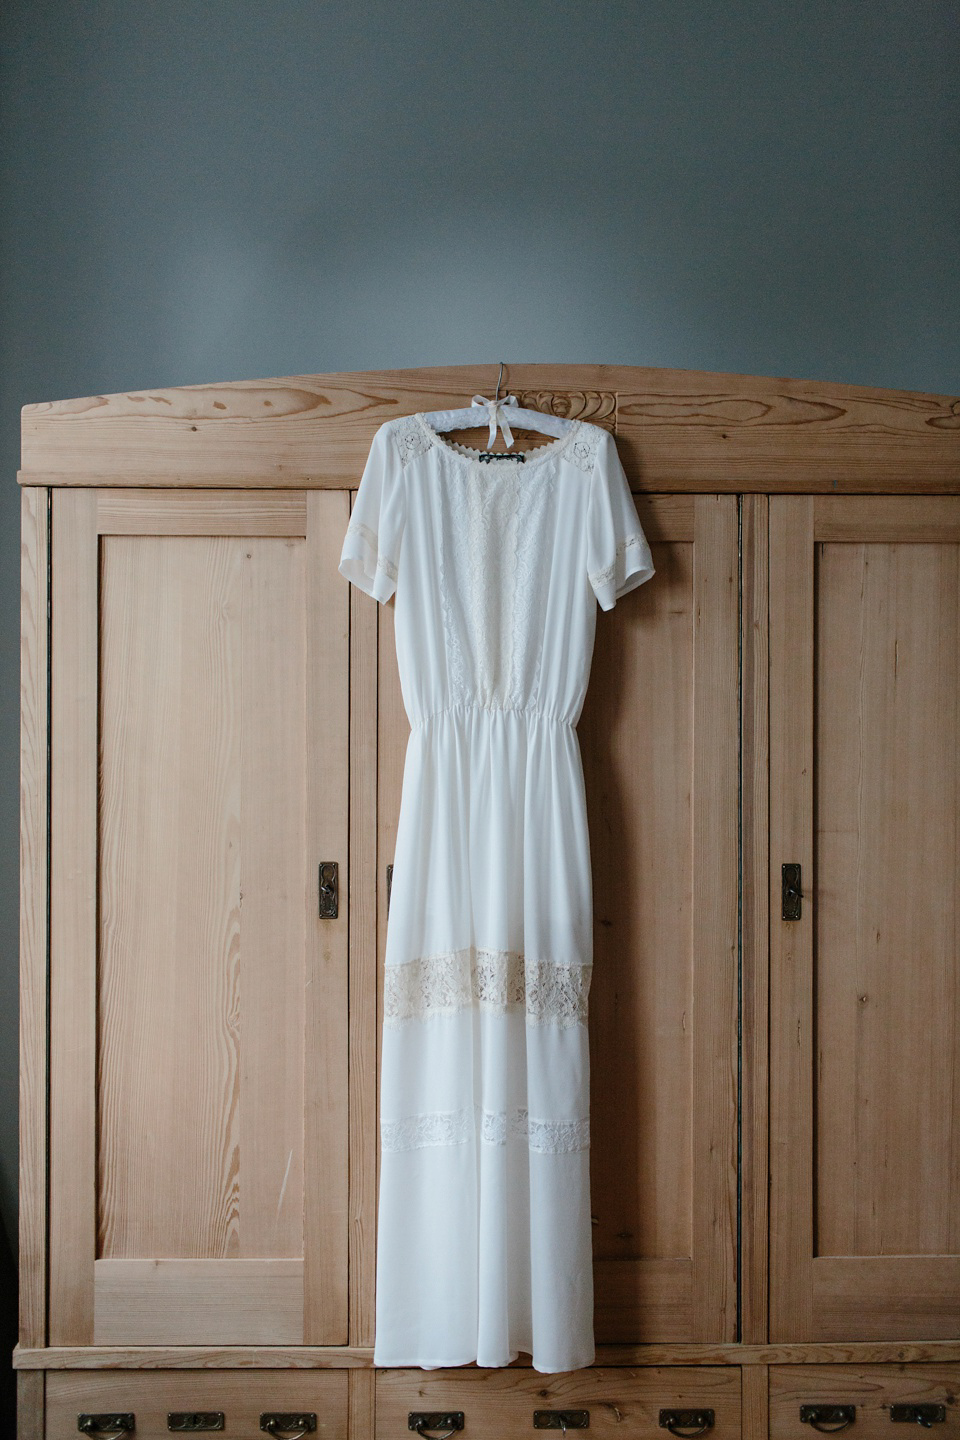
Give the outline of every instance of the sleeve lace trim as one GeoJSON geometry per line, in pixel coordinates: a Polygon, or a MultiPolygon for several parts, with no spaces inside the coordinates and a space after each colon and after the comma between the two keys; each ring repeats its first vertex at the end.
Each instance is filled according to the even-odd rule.
{"type": "Polygon", "coordinates": [[[648,547],[648,543],[644,534],[633,534],[619,542],[614,559],[609,565],[598,571],[591,572],[589,577],[594,587],[600,587],[612,581],[620,569],[628,548],[637,548],[643,553],[648,547]]]}
{"type": "Polygon", "coordinates": [[[359,520],[351,519],[347,527],[347,533],[356,535],[366,543],[371,553],[371,559],[375,558],[376,568],[383,571],[395,582],[398,577],[398,567],[387,557],[378,552],[378,539],[376,532],[359,520]]]}

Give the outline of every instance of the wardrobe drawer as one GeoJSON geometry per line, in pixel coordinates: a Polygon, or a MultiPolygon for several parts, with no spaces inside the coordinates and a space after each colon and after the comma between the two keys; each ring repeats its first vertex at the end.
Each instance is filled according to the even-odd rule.
{"type": "MultiPolygon", "coordinates": [[[[525,1366],[493,1369],[461,1368],[429,1371],[378,1369],[376,1384],[376,1440],[410,1440],[410,1412],[464,1412],[463,1437],[495,1437],[499,1440],[515,1440],[541,1433],[534,1423],[535,1411],[587,1410],[591,1435],[665,1437],[659,1414],[666,1409],[713,1409],[713,1428],[701,1432],[718,1440],[731,1440],[740,1430],[741,1376],[738,1366],[692,1367],[592,1367],[556,1375],[542,1374],[525,1366]]],[[[678,1423],[677,1430],[692,1436],[696,1425],[678,1423]]],[[[445,1428],[442,1424],[425,1433],[442,1436],[445,1428]]]]}
{"type": "Polygon", "coordinates": [[[770,1366],[769,1374],[769,1431],[771,1440],[809,1440],[813,1429],[821,1428],[834,1433],[840,1426],[858,1440],[871,1436],[889,1440],[906,1440],[921,1424],[932,1440],[960,1440],[960,1363],[793,1365],[770,1366]],[[934,1419],[928,1430],[923,1420],[916,1418],[895,1419],[890,1406],[908,1403],[944,1405],[944,1420],[934,1419]],[[843,1425],[841,1417],[801,1420],[801,1405],[843,1405],[855,1407],[852,1423],[843,1425]]]}
{"type": "MultiPolygon", "coordinates": [[[[168,1440],[172,1433],[206,1433],[197,1429],[183,1429],[190,1421],[168,1421],[169,1415],[223,1414],[223,1429],[214,1433],[246,1440],[269,1433],[260,1429],[262,1414],[308,1412],[316,1414],[316,1440],[347,1440],[347,1372],[332,1370],[287,1371],[226,1369],[209,1371],[50,1371],[46,1379],[46,1440],[78,1440],[78,1416],[128,1413],[136,1417],[132,1440],[168,1440]]],[[[104,1430],[100,1434],[117,1434],[116,1430],[104,1430]]]]}

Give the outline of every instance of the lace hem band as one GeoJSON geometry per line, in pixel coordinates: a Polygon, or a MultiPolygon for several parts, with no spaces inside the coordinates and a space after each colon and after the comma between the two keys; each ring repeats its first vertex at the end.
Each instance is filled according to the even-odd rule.
{"type": "Polygon", "coordinates": [[[472,1007],[498,1014],[523,1011],[528,1025],[553,1024],[563,1027],[587,1024],[592,964],[565,964],[533,960],[518,952],[469,947],[384,967],[384,1025],[394,1026],[431,1015],[455,1013],[472,1007]]]}
{"type": "Polygon", "coordinates": [[[589,1148],[589,1116],[567,1121],[530,1118],[526,1109],[520,1107],[500,1112],[485,1110],[478,1105],[449,1112],[426,1112],[391,1121],[381,1120],[381,1149],[385,1151],[403,1151],[432,1146],[462,1144],[479,1138],[482,1143],[504,1146],[509,1141],[525,1142],[531,1151],[552,1154],[580,1152],[589,1148]]]}

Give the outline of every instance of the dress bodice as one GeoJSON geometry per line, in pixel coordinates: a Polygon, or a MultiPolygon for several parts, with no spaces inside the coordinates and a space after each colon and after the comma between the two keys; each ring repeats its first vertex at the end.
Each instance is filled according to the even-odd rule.
{"type": "Polygon", "coordinates": [[[465,706],[527,712],[575,726],[585,698],[594,644],[597,603],[609,610],[618,596],[653,574],[654,565],[611,434],[601,427],[575,420],[565,435],[521,457],[483,463],[475,450],[440,438],[419,413],[385,422],[375,436],[346,536],[341,572],[381,600],[396,591],[396,646],[403,701],[412,727],[435,715],[465,706]]]}

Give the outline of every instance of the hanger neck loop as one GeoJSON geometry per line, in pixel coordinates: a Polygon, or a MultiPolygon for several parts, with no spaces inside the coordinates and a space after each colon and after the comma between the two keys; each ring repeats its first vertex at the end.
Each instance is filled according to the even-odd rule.
{"type": "Polygon", "coordinates": [[[471,403],[473,408],[486,408],[489,421],[489,436],[488,445],[492,447],[495,440],[498,424],[502,430],[507,447],[512,447],[514,440],[508,421],[505,407],[519,408],[519,402],[516,396],[511,394],[504,397],[491,400],[481,395],[474,395],[471,403]]]}

